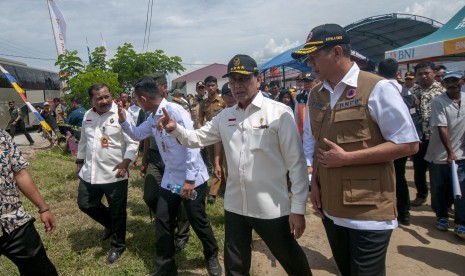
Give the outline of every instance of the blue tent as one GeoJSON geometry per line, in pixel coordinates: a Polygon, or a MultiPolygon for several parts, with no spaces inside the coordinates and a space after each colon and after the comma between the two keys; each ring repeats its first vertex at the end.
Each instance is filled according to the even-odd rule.
{"type": "Polygon", "coordinates": [[[311,71],[310,67],[309,67],[304,63],[299,60],[293,59],[290,54],[298,49],[303,47],[303,45],[300,45],[296,47],[288,50],[284,52],[273,58],[267,62],[259,66],[259,72],[263,72],[273,67],[281,67],[283,66],[292,68],[300,71],[305,72],[311,71]]]}
{"type": "Polygon", "coordinates": [[[460,11],[451,18],[448,22],[435,32],[423,38],[385,53],[385,58],[394,58],[401,62],[415,62],[426,59],[439,60],[462,60],[465,55],[465,5],[460,11]]]}

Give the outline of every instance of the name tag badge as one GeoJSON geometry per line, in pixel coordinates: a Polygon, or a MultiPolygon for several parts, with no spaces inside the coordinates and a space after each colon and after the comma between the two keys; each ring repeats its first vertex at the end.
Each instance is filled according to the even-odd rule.
{"type": "Polygon", "coordinates": [[[410,108],[410,110],[409,110],[411,115],[414,114],[416,114],[416,108],[410,108]]]}
{"type": "Polygon", "coordinates": [[[109,146],[109,139],[107,135],[103,135],[100,140],[101,140],[101,144],[102,148],[108,148],[109,146]]]}

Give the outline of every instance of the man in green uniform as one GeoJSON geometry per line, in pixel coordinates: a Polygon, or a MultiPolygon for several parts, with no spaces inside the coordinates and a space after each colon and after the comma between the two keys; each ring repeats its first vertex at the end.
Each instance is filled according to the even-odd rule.
{"type": "Polygon", "coordinates": [[[16,107],[14,101],[11,101],[7,104],[9,104],[9,108],[10,120],[9,124],[11,137],[14,138],[16,132],[22,133],[25,135],[31,146],[34,144],[34,141],[30,135],[26,130],[24,121],[22,117],[22,114],[21,109],[16,107]]]}

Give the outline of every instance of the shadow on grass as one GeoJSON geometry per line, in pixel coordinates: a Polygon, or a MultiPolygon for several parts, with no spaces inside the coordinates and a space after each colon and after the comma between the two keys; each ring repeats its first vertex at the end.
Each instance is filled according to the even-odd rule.
{"type": "Polygon", "coordinates": [[[106,255],[110,248],[109,242],[105,240],[105,242],[101,240],[101,236],[103,232],[103,227],[100,229],[94,227],[86,229],[73,231],[69,233],[67,237],[71,244],[71,248],[73,252],[75,252],[79,254],[84,251],[97,247],[102,248],[96,254],[96,258],[106,255]]]}
{"type": "MultiPolygon", "coordinates": [[[[305,254],[309,263],[311,270],[324,270],[332,274],[337,274],[338,272],[337,266],[333,258],[327,258],[319,252],[306,247],[302,247],[305,254]]],[[[269,249],[263,240],[253,240],[253,251],[259,252],[265,255],[269,259],[271,267],[276,267],[278,262],[269,249]]]]}

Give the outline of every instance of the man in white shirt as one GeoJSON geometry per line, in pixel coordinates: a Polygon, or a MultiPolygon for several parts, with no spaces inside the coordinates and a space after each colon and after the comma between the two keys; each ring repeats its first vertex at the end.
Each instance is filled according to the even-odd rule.
{"type": "MultiPolygon", "coordinates": [[[[131,161],[134,161],[138,147],[138,143],[125,134],[118,123],[117,107],[114,103],[108,86],[101,83],[96,83],[89,88],[88,92],[93,107],[85,113],[81,130],[81,138],[79,142],[76,164],[80,181],[78,195],[78,205],[81,210],[105,227],[103,239],[111,238],[111,248],[107,259],[107,263],[114,263],[125,250],[126,220],[127,215],[126,211],[128,187],[128,167],[131,161]],[[108,208],[101,202],[103,195],[107,197],[108,208]]],[[[132,122],[131,118],[127,119],[132,122]]]]}
{"type": "Polygon", "coordinates": [[[221,275],[222,270],[218,260],[218,247],[211,227],[205,212],[205,198],[207,191],[207,181],[209,177],[207,170],[202,160],[199,149],[187,149],[179,144],[176,140],[164,131],[155,129],[156,123],[163,114],[161,109],[165,107],[178,123],[188,128],[193,129],[192,121],[189,113],[180,105],[167,101],[157,87],[157,82],[152,78],[143,78],[136,83],[134,89],[134,95],[143,111],[152,113],[145,122],[137,127],[129,120],[123,108],[119,105],[119,121],[125,132],[135,140],[142,140],[153,135],[165,166],[156,208],[156,257],[157,271],[154,275],[177,275],[177,269],[174,258],[175,253],[174,232],[176,218],[180,204],[184,205],[190,224],[201,241],[209,275],[221,275]],[[182,191],[180,195],[171,192],[170,188],[177,185],[182,186],[182,191]],[[189,199],[194,192],[198,194],[195,199],[189,199]]]}
{"type": "Polygon", "coordinates": [[[308,137],[315,142],[312,184],[310,197],[315,210],[322,218],[334,258],[342,275],[385,275],[385,258],[392,230],[397,226],[395,199],[395,178],[392,160],[415,153],[418,149],[418,138],[413,123],[398,91],[388,81],[369,73],[361,71],[356,64],[351,62],[350,38],[341,26],[334,24],[325,24],[314,28],[309,34],[304,47],[291,54],[295,58],[308,58],[308,64],[323,83],[312,90],[308,99],[310,125],[308,137]]]}
{"type": "Polygon", "coordinates": [[[264,241],[289,275],[311,275],[307,258],[296,240],[303,234],[305,227],[306,200],[308,193],[308,182],[306,166],[300,136],[295,123],[292,111],[288,106],[263,96],[257,89],[257,85],[261,80],[255,60],[246,55],[235,55],[228,64],[228,72],[224,77],[229,77],[229,86],[238,104],[225,109],[202,127],[194,131],[184,128],[168,112],[158,123],[185,146],[198,148],[222,141],[228,166],[228,177],[224,199],[225,217],[225,265],[226,275],[250,275],[251,257],[252,230],[255,230],[264,241]],[[292,200],[289,198],[286,175],[288,171],[291,182],[292,200]]]}

